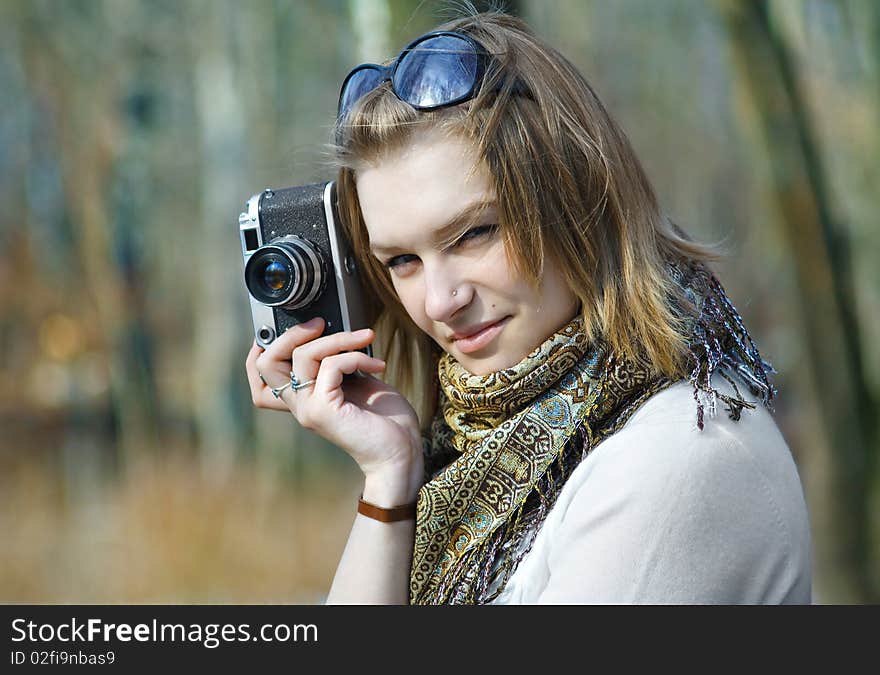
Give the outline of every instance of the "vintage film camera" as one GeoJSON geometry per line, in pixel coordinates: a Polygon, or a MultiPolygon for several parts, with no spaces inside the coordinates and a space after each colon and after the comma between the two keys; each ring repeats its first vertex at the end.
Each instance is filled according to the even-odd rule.
{"type": "MultiPolygon", "coordinates": [[[[289,327],[318,316],[325,320],[324,335],[367,327],[364,297],[353,252],[337,217],[335,183],[329,182],[275,190],[269,188],[251,197],[239,217],[240,236],[244,261],[244,279],[250,298],[254,329],[258,344],[265,348],[289,327]]],[[[372,350],[367,346],[364,352],[372,356],[372,350]]]]}

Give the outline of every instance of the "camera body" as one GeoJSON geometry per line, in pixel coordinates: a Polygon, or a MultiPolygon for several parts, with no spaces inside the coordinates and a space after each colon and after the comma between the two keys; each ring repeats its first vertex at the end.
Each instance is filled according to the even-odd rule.
{"type": "MultiPolygon", "coordinates": [[[[325,320],[324,335],[367,327],[366,305],[354,254],[337,217],[335,183],[328,182],[275,190],[269,188],[251,197],[239,217],[239,227],[244,264],[244,279],[249,294],[255,336],[258,344],[265,348],[288,328],[319,316],[325,320]]],[[[372,356],[370,347],[361,350],[372,356]]]]}

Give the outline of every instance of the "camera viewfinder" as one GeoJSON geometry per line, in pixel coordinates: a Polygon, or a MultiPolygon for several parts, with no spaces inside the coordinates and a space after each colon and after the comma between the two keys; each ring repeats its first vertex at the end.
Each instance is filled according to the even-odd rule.
{"type": "Polygon", "coordinates": [[[256,250],[259,246],[256,228],[252,228],[243,231],[245,240],[246,251],[250,252],[256,250]]]}

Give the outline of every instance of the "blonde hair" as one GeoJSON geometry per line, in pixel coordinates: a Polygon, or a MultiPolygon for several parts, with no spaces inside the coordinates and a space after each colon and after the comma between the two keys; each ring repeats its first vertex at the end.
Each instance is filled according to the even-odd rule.
{"type": "Polygon", "coordinates": [[[375,162],[401,148],[426,129],[438,129],[472,141],[478,158],[491,174],[508,256],[516,271],[537,288],[545,265],[557,263],[579,301],[589,339],[603,338],[620,356],[646,359],[655,372],[677,379],[686,375],[687,338],[685,316],[672,308],[671,299],[688,314],[696,313],[671,276],[668,263],[688,260],[706,263],[721,258],[714,248],[693,242],[660,211],[656,195],[626,135],[612,119],[587,81],[565,57],[536,37],[523,21],[496,11],[459,18],[438,28],[466,33],[483,45],[493,58],[477,97],[447,110],[421,112],[400,101],[386,83],[363,97],[334,130],[340,216],[361,263],[377,337],[376,351],[387,360],[386,378],[411,401],[425,428],[436,409],[436,365],[441,349],[411,321],[396,295],[387,269],[370,254],[368,235],[359,204],[355,180],[358,167],[375,162]]]}

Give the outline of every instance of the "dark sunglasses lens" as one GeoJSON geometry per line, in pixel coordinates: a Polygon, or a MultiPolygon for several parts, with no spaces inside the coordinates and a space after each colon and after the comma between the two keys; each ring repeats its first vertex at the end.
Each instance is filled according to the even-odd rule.
{"type": "Polygon", "coordinates": [[[428,107],[445,105],[463,97],[470,93],[475,84],[478,71],[478,56],[473,45],[466,40],[452,36],[439,36],[424,40],[401,57],[394,75],[394,89],[401,99],[416,107],[428,107]]]}
{"type": "Polygon", "coordinates": [[[347,114],[356,102],[363,96],[379,86],[382,81],[382,74],[377,68],[363,68],[356,71],[349,76],[344,85],[340,97],[338,115],[342,117],[347,114]]]}

